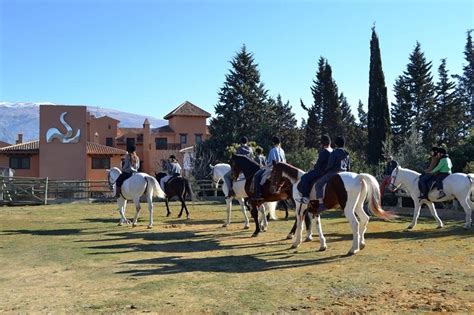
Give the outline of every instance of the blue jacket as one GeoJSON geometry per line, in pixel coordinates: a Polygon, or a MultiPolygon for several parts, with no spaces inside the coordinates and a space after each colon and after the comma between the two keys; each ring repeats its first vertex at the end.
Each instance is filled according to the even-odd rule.
{"type": "Polygon", "coordinates": [[[350,171],[350,163],[349,154],[345,149],[341,148],[336,148],[330,155],[327,167],[326,166],[326,170],[327,172],[334,171],[332,172],[350,171]]]}
{"type": "Polygon", "coordinates": [[[181,173],[181,167],[179,163],[177,162],[172,162],[168,164],[168,175],[172,176],[174,175],[178,175],[178,177],[181,173]]]}
{"type": "Polygon", "coordinates": [[[272,165],[273,161],[277,162],[275,163],[281,162],[285,162],[286,164],[286,160],[285,153],[281,147],[275,146],[270,151],[267,157],[266,164],[267,165],[272,165]]]}

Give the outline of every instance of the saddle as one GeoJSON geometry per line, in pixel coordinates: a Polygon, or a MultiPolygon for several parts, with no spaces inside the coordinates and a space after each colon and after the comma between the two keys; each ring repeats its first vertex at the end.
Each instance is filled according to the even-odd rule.
{"type": "Polygon", "coordinates": [[[163,177],[160,181],[160,186],[161,186],[163,190],[165,190],[167,185],[173,181],[175,179],[182,176],[166,175],[168,176],[163,177]]]}

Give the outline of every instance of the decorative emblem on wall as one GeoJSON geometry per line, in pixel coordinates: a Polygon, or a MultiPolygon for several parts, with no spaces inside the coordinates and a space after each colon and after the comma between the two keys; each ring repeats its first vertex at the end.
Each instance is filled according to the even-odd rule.
{"type": "Polygon", "coordinates": [[[72,138],[73,133],[73,129],[71,127],[64,119],[64,118],[67,113],[68,112],[63,112],[60,117],[60,121],[67,131],[66,134],[62,134],[57,128],[49,128],[46,134],[46,139],[47,143],[51,143],[54,139],[58,139],[61,143],[77,143],[79,142],[80,134],[80,129],[77,130],[76,135],[72,138]]]}

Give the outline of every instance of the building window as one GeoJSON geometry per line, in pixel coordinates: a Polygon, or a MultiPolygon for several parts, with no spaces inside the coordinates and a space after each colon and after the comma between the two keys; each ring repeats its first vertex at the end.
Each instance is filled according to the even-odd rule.
{"type": "Polygon", "coordinates": [[[143,134],[138,134],[137,137],[137,143],[143,143],[143,134]]]}
{"type": "Polygon", "coordinates": [[[108,127],[109,131],[111,129],[111,125],[109,123],[108,127]]]}
{"type": "Polygon", "coordinates": [[[135,138],[126,138],[126,141],[127,149],[131,147],[131,146],[135,146],[135,138]]]}
{"type": "Polygon", "coordinates": [[[26,157],[10,157],[9,162],[9,167],[13,169],[30,169],[30,157],[28,156],[26,157]]]}
{"type": "Polygon", "coordinates": [[[106,146],[113,147],[113,138],[111,137],[107,137],[106,140],[106,146]]]}
{"type": "Polygon", "coordinates": [[[92,169],[109,169],[110,167],[110,157],[92,157],[92,169]]]}
{"type": "Polygon", "coordinates": [[[202,141],[202,134],[195,134],[195,142],[196,144],[200,144],[202,141]]]}
{"type": "Polygon", "coordinates": [[[180,134],[180,144],[186,144],[187,142],[187,134],[180,134]]]}
{"type": "Polygon", "coordinates": [[[166,150],[167,148],[167,138],[155,138],[155,144],[156,150],[166,150]]]}

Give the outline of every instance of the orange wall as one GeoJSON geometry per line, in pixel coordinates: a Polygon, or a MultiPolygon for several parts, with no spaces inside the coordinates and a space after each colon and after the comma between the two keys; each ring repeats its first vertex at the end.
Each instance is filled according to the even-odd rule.
{"type": "MultiPolygon", "coordinates": [[[[92,169],[92,156],[87,156],[87,179],[90,180],[107,180],[107,171],[104,169],[92,169]]],[[[111,167],[121,167],[121,156],[117,155],[110,157],[110,161],[111,167]]]]}
{"type": "Polygon", "coordinates": [[[118,122],[110,117],[103,117],[99,118],[91,118],[89,121],[90,126],[89,128],[88,141],[92,142],[96,142],[94,136],[97,131],[99,135],[98,143],[104,145],[106,144],[106,138],[110,137],[114,139],[114,145],[115,143],[115,138],[117,135],[117,126],[118,122]]]}
{"type": "MultiPolygon", "coordinates": [[[[39,177],[39,157],[36,153],[35,155],[30,155],[30,169],[15,169],[14,172],[14,176],[21,177],[39,177]]],[[[9,167],[9,160],[10,156],[5,154],[1,154],[3,155],[0,155],[0,167],[9,167]]],[[[14,156],[21,156],[19,155],[11,155],[14,156]]]]}
{"type": "Polygon", "coordinates": [[[180,141],[180,134],[187,134],[187,142],[183,147],[195,145],[195,134],[202,134],[202,139],[205,140],[206,138],[206,117],[184,116],[173,116],[169,121],[170,127],[176,132],[173,142],[178,144],[180,141]]]}
{"type": "Polygon", "coordinates": [[[39,177],[63,180],[77,180],[86,179],[86,164],[87,156],[86,152],[87,134],[87,124],[88,114],[85,106],[76,106],[40,105],[40,157],[39,162],[40,168],[39,177]],[[50,143],[46,143],[46,133],[49,128],[57,128],[63,133],[67,132],[60,122],[60,115],[64,112],[68,112],[64,119],[73,129],[74,136],[79,128],[81,132],[79,143],[60,143],[57,138],[50,143]]]}

